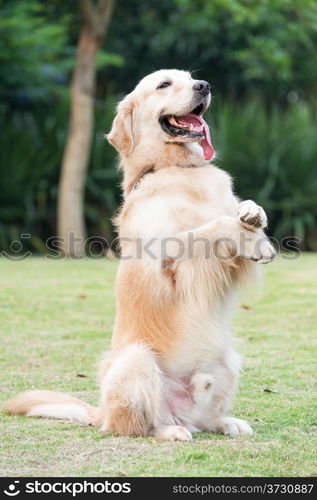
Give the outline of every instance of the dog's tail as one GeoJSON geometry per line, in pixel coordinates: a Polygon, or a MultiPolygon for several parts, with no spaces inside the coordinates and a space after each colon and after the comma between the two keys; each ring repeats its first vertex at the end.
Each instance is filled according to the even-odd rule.
{"type": "Polygon", "coordinates": [[[9,413],[17,415],[25,415],[29,417],[41,417],[52,418],[71,421],[82,423],[88,425],[99,425],[100,416],[99,409],[90,405],[79,399],[63,393],[45,390],[35,390],[21,393],[6,401],[3,406],[3,410],[9,413]]]}

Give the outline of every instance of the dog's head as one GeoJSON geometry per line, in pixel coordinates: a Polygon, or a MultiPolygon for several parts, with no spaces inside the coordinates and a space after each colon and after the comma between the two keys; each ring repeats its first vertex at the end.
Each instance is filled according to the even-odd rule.
{"type": "Polygon", "coordinates": [[[173,69],[156,71],[142,79],[133,91],[120,102],[111,130],[107,137],[109,141],[119,152],[123,156],[130,156],[135,148],[139,146],[150,148],[159,141],[164,142],[198,142],[202,146],[205,159],[210,160],[214,152],[211,144],[208,126],[202,117],[210,103],[210,85],[207,81],[193,79],[188,72],[173,69]]]}

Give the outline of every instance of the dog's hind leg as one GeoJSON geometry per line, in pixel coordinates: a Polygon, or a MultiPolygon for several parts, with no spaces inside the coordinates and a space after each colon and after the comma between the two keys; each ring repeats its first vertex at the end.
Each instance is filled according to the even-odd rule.
{"type": "Polygon", "coordinates": [[[109,353],[112,359],[109,363],[109,355],[105,362],[109,364],[106,370],[101,366],[101,372],[103,376],[101,380],[101,396],[100,400],[101,430],[110,431],[122,435],[135,435],[140,436],[153,435],[152,430],[158,426],[161,419],[163,405],[164,385],[164,377],[158,365],[154,354],[149,347],[143,344],[132,344],[119,351],[109,353]]]}
{"type": "Polygon", "coordinates": [[[240,358],[234,350],[228,350],[225,357],[219,363],[213,372],[214,380],[214,385],[210,408],[205,413],[205,430],[209,430],[231,436],[246,435],[252,435],[253,431],[249,424],[245,421],[228,415],[232,406],[232,402],[239,376],[240,368],[240,358]]]}

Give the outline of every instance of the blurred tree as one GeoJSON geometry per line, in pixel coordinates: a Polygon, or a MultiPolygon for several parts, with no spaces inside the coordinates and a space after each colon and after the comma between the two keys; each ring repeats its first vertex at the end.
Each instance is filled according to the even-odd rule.
{"type": "Polygon", "coordinates": [[[111,18],[114,0],[99,0],[96,4],[91,0],[80,0],[80,6],[83,22],[78,44],[75,67],[71,85],[71,113],[69,130],[62,165],[59,188],[58,205],[58,234],[61,239],[61,249],[65,255],[79,257],[83,255],[84,251],[85,228],[84,219],[84,191],[86,175],[90,152],[93,126],[93,105],[95,86],[97,52],[108,27],[111,18]]]}

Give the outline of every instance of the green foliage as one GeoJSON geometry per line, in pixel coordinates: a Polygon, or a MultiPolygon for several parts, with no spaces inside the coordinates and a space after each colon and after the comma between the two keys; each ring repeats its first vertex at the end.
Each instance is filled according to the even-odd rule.
{"type": "MultiPolygon", "coordinates": [[[[317,157],[316,127],[317,119],[317,107],[312,103],[296,102],[286,109],[282,109],[275,105],[267,109],[261,100],[254,100],[240,104],[227,102],[216,107],[215,120],[215,138],[220,151],[219,164],[234,176],[237,191],[241,197],[254,199],[264,206],[268,213],[271,226],[271,233],[279,239],[286,235],[294,235],[299,238],[306,240],[317,225],[317,177],[316,173],[317,157]]],[[[316,239],[311,245],[316,246],[316,239]]]]}
{"type": "Polygon", "coordinates": [[[315,84],[317,77],[317,5],[315,0],[256,0],[194,0],[162,0],[154,5],[150,1],[136,2],[122,0],[117,6],[111,27],[110,35],[106,43],[109,49],[124,56],[127,64],[117,73],[112,74],[106,71],[107,77],[111,79],[120,77],[120,84],[129,89],[132,82],[150,71],[164,67],[175,67],[202,71],[201,75],[215,86],[217,93],[234,95],[240,97],[241,93],[260,92],[267,97],[283,99],[291,89],[307,95],[315,91],[315,84]],[[122,32],[122,19],[125,19],[125,30],[122,32]]]}
{"type": "MultiPolygon", "coordinates": [[[[21,0],[14,2],[7,0],[0,0],[0,64],[2,69],[0,81],[0,92],[4,95],[18,89],[22,89],[30,97],[39,97],[62,92],[74,63],[74,57],[80,28],[78,2],[70,1],[67,10],[62,3],[49,1],[44,3],[38,0],[21,0]]],[[[97,67],[120,67],[123,63],[123,57],[116,53],[100,50],[97,56],[97,67]]]]}
{"type": "MultiPolygon", "coordinates": [[[[317,249],[317,224],[316,177],[317,149],[315,135],[317,120],[316,113],[317,47],[317,6],[315,0],[212,0],[163,0],[159,2],[120,0],[116,4],[108,35],[96,61],[99,69],[97,94],[95,131],[86,187],[85,211],[89,234],[101,235],[111,239],[112,229],[110,218],[120,201],[119,182],[114,151],[103,138],[103,132],[109,128],[113,113],[115,96],[131,90],[138,79],[148,72],[164,67],[176,67],[202,71],[193,74],[211,81],[217,99],[210,116],[214,126],[214,141],[219,151],[219,164],[234,175],[237,193],[244,198],[254,198],[268,210],[271,224],[270,232],[280,239],[285,233],[304,237],[306,248],[317,249]]],[[[0,248],[5,249],[23,233],[31,233],[30,246],[41,251],[45,239],[56,232],[56,209],[58,181],[69,116],[69,109],[65,86],[74,57],[80,26],[78,0],[48,0],[44,2],[37,0],[0,0],[0,62],[2,69],[0,81],[0,248]],[[17,96],[21,96],[25,106],[21,109],[17,96]],[[4,104],[8,97],[11,104],[4,104]]]]}
{"type": "Polygon", "coordinates": [[[0,0],[0,62],[2,69],[0,88],[1,92],[18,88],[32,88],[38,86],[44,86],[48,88],[54,86],[54,80],[58,79],[65,71],[70,69],[73,63],[74,50],[67,43],[70,14],[61,16],[55,23],[48,19],[42,2],[35,0],[12,2],[0,0]]]}
{"type": "MultiPolygon", "coordinates": [[[[290,90],[294,90],[306,96],[314,93],[317,76],[317,5],[315,0],[260,0],[256,2],[248,0],[163,0],[154,3],[150,0],[139,2],[120,0],[116,4],[112,21],[99,60],[102,71],[99,85],[102,96],[110,88],[115,91],[130,90],[139,77],[155,69],[166,67],[176,67],[202,70],[204,77],[212,82],[218,94],[229,94],[238,97],[249,92],[261,92],[265,97],[284,100],[290,90]]],[[[42,2],[38,0],[0,0],[0,61],[3,71],[0,83],[0,89],[12,87],[32,88],[36,85],[51,86],[53,80],[65,78],[72,64],[80,26],[78,1],[63,2],[59,0],[42,2]]]]}
{"type": "Polygon", "coordinates": [[[36,112],[17,113],[1,109],[1,124],[3,132],[0,137],[0,183],[2,187],[0,191],[0,235],[1,247],[6,249],[11,241],[16,238],[21,232],[32,234],[30,244],[36,247],[39,236],[42,240],[50,229],[52,229],[52,202],[56,197],[56,168],[60,163],[64,139],[63,134],[57,125],[60,115],[57,109],[53,117],[48,113],[48,109],[40,109],[36,112]]]}
{"type": "MultiPolygon", "coordinates": [[[[6,109],[0,110],[0,121],[3,132],[0,137],[0,248],[7,250],[13,240],[20,240],[22,233],[32,234],[30,240],[23,241],[24,245],[43,252],[45,239],[50,236],[56,234],[56,207],[59,175],[68,122],[69,104],[67,99],[62,99],[54,104],[54,114],[51,106],[37,108],[32,111],[20,112],[10,112],[6,109]]],[[[109,129],[113,113],[113,103],[110,99],[107,103],[97,102],[95,112],[96,116],[93,149],[87,180],[86,201],[86,216],[89,229],[94,235],[99,234],[109,238],[111,234],[110,217],[119,203],[118,177],[114,159],[115,154],[111,147],[107,147],[103,134],[105,130],[109,129]]]]}

